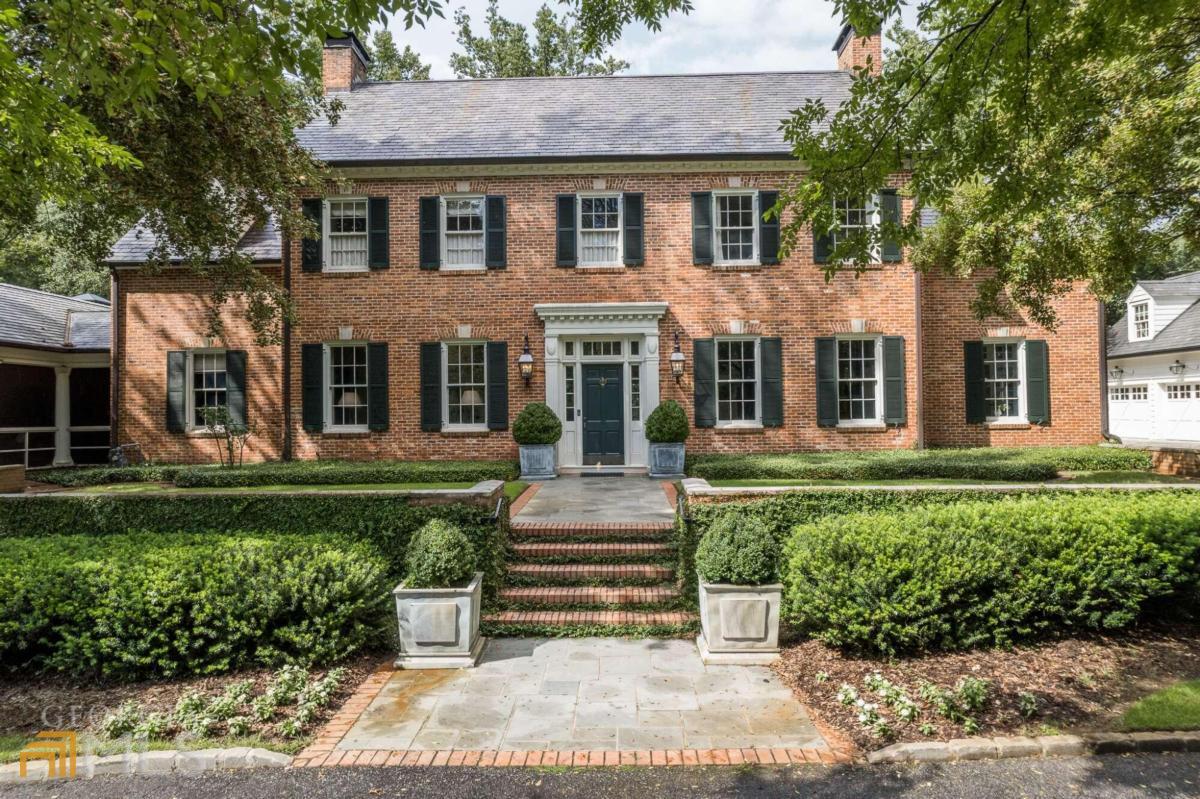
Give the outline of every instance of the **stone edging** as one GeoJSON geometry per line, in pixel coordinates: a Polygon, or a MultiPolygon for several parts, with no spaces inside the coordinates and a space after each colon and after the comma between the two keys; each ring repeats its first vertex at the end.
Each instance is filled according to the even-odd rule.
{"type": "MultiPolygon", "coordinates": [[[[177,750],[161,750],[123,753],[109,756],[81,755],[76,758],[76,779],[90,779],[100,776],[125,776],[137,774],[194,774],[208,771],[256,768],[282,768],[291,764],[292,758],[288,755],[260,748],[239,747],[224,749],[177,750]]],[[[20,777],[19,763],[11,763],[0,766],[0,783],[37,782],[48,780],[48,764],[44,761],[34,761],[27,764],[27,777],[20,777]]]]}
{"type": "Polygon", "coordinates": [[[896,744],[868,753],[866,760],[870,763],[943,762],[950,761],[999,759],[1023,757],[1071,756],[1143,752],[1200,751],[1200,732],[1138,732],[1134,733],[1088,733],[1080,735],[1059,735],[1032,737],[963,738],[942,742],[933,741],[896,744]]]}

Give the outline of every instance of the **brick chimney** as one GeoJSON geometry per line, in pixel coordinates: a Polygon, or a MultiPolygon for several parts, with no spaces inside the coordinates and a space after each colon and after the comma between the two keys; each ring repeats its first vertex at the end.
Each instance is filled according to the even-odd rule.
{"type": "Polygon", "coordinates": [[[861,68],[867,68],[871,74],[880,74],[882,67],[882,41],[880,32],[860,37],[850,23],[843,26],[832,48],[837,54],[838,69],[852,72],[861,68]]]}
{"type": "Polygon", "coordinates": [[[327,37],[324,44],[322,69],[323,87],[325,94],[348,91],[367,80],[367,66],[370,60],[363,45],[352,32],[340,37],[327,37]]]}

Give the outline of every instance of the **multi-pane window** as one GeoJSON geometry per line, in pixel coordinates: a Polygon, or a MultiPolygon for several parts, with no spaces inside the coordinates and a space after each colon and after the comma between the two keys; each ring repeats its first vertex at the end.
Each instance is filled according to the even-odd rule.
{"type": "Polygon", "coordinates": [[[1022,415],[1021,400],[1021,370],[1020,366],[1021,348],[1020,342],[986,342],[984,346],[984,390],[987,416],[991,419],[1007,419],[1018,418],[1022,415]]]}
{"type": "MultiPolygon", "coordinates": [[[[871,200],[866,198],[834,199],[834,217],[839,227],[838,231],[832,237],[832,243],[836,246],[840,237],[844,240],[852,237],[867,229],[877,226],[875,203],[871,200]]],[[[873,261],[881,261],[881,251],[877,242],[872,246],[871,257],[873,261]]]]}
{"type": "Polygon", "coordinates": [[[1189,400],[1193,397],[1193,386],[1190,384],[1167,384],[1165,387],[1167,399],[1172,401],[1189,400]]]}
{"type": "Polygon", "coordinates": [[[1149,303],[1136,303],[1132,307],[1132,314],[1134,334],[1135,339],[1149,338],[1150,332],[1149,303]]]}
{"type": "Polygon", "coordinates": [[[619,196],[581,196],[579,199],[580,265],[614,265],[620,263],[620,240],[621,212],[619,196]]]}
{"type": "Polygon", "coordinates": [[[877,339],[838,339],[838,382],[839,422],[873,421],[879,419],[878,384],[877,339]]]}
{"type": "Polygon", "coordinates": [[[192,398],[193,404],[192,423],[195,428],[206,427],[205,410],[209,408],[225,407],[227,403],[226,384],[226,360],[224,352],[193,352],[192,357],[192,398]]]}
{"type": "Polygon", "coordinates": [[[480,426],[486,424],[486,387],[485,344],[481,343],[445,344],[446,370],[446,419],[449,426],[480,426]]]}
{"type": "Polygon", "coordinates": [[[632,421],[637,422],[641,420],[640,385],[640,364],[630,364],[630,413],[632,421]]]}
{"type": "Polygon", "coordinates": [[[1143,384],[1138,386],[1111,387],[1109,390],[1109,396],[1110,400],[1119,402],[1132,401],[1146,401],[1148,398],[1148,387],[1143,384]]]}
{"type": "Polygon", "coordinates": [[[717,340],[716,351],[717,385],[717,418],[720,423],[754,422],[758,420],[758,394],[757,341],[750,339],[717,340]]]}
{"type": "Polygon", "coordinates": [[[566,365],[564,377],[565,393],[565,413],[566,421],[571,422],[575,420],[576,387],[575,378],[575,365],[566,365]]]}
{"type": "Polygon", "coordinates": [[[368,387],[367,348],[365,344],[337,344],[328,346],[329,366],[329,426],[333,428],[365,428],[368,423],[368,387]]]}
{"type": "Polygon", "coordinates": [[[464,198],[453,197],[444,199],[445,225],[445,265],[452,268],[481,268],[485,266],[484,215],[484,199],[480,197],[464,198]]]}
{"type": "Polygon", "coordinates": [[[582,354],[585,357],[621,357],[623,349],[621,340],[602,340],[600,341],[583,341],[582,354]]]}
{"type": "Polygon", "coordinates": [[[736,194],[716,194],[714,198],[715,206],[715,227],[717,263],[753,263],[756,259],[756,213],[757,197],[756,193],[740,193],[736,194]]]}
{"type": "Polygon", "coordinates": [[[332,270],[351,270],[367,268],[368,262],[367,201],[364,199],[328,200],[329,249],[328,268],[332,270]]]}

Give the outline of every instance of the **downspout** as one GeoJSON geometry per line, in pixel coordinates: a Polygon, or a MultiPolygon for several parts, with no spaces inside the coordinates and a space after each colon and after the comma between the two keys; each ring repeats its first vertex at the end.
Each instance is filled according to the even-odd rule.
{"type": "Polygon", "coordinates": [[[1106,306],[1104,300],[1098,300],[1098,309],[1099,339],[1100,388],[1101,430],[1102,439],[1106,440],[1110,439],[1108,401],[1107,403],[1108,391],[1107,342],[1106,306]]]}
{"type": "MultiPolygon", "coordinates": [[[[282,328],[282,392],[284,429],[281,456],[284,461],[292,461],[292,419],[291,396],[291,364],[290,360],[291,342],[291,322],[285,317],[282,328]]],[[[291,300],[291,249],[288,237],[281,233],[283,276],[283,284],[285,295],[291,300]]]]}
{"type": "Polygon", "coordinates": [[[914,294],[915,298],[914,309],[916,373],[917,389],[916,399],[917,449],[925,449],[924,387],[923,374],[922,273],[918,270],[914,270],[914,294]]]}
{"type": "Polygon", "coordinates": [[[119,416],[121,385],[121,369],[123,338],[121,334],[120,314],[121,312],[118,271],[114,268],[110,268],[110,405],[109,409],[110,419],[110,448],[117,448],[120,439],[119,416]]]}

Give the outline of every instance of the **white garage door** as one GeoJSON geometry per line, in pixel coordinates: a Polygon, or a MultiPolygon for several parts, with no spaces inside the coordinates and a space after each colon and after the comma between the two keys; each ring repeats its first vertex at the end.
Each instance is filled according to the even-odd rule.
{"type": "Polygon", "coordinates": [[[1155,439],[1152,408],[1149,396],[1149,386],[1144,385],[1114,386],[1109,388],[1109,427],[1112,434],[1124,439],[1155,439]]]}
{"type": "Polygon", "coordinates": [[[1200,441],[1200,384],[1180,383],[1165,383],[1160,385],[1161,394],[1160,419],[1158,435],[1159,440],[1178,441],[1200,441]]]}

